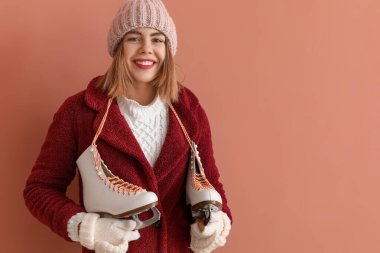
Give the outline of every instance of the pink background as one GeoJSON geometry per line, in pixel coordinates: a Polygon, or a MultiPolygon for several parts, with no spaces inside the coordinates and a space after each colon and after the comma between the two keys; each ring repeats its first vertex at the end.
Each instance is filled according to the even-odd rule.
{"type": "MultiPolygon", "coordinates": [[[[216,252],[300,253],[376,253],[380,252],[380,206],[379,201],[380,183],[380,116],[380,77],[379,73],[380,53],[380,2],[373,0],[239,0],[231,1],[209,0],[164,1],[176,23],[179,40],[177,62],[180,66],[180,79],[198,95],[208,114],[212,127],[216,158],[234,217],[234,223],[227,245],[216,252]]],[[[79,245],[64,241],[32,217],[25,207],[22,196],[24,184],[41,146],[53,114],[66,97],[85,88],[91,78],[104,72],[110,62],[106,49],[106,36],[111,20],[122,0],[94,1],[2,0],[0,4],[1,114],[1,209],[1,252],[79,252],[79,245]]],[[[68,193],[73,197],[77,192],[76,181],[68,193]]]]}

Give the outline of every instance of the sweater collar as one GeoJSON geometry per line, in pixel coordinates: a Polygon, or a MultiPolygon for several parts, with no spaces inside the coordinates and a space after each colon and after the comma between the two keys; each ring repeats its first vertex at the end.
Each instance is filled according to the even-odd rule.
{"type": "Polygon", "coordinates": [[[166,105],[162,100],[158,94],[156,96],[150,104],[146,105],[142,105],[137,102],[137,101],[130,99],[126,97],[120,98],[117,99],[121,112],[128,115],[132,118],[138,118],[142,119],[146,118],[150,118],[166,108],[166,105]]]}

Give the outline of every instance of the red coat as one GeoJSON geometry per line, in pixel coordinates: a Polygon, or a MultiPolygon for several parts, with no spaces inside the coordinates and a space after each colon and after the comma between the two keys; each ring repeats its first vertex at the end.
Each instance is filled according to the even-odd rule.
{"type": "MultiPolygon", "coordinates": [[[[117,104],[114,99],[102,132],[97,142],[98,149],[103,159],[112,172],[127,181],[140,186],[156,193],[159,199],[158,209],[161,213],[161,226],[157,227],[153,225],[140,230],[141,238],[130,243],[128,252],[165,253],[179,253],[190,252],[190,226],[191,222],[189,210],[185,203],[185,184],[189,154],[189,146],[179,125],[173,113],[169,109],[169,124],[167,134],[160,154],[153,168],[149,164],[128,125],[120,112],[117,104]]],[[[76,160],[83,151],[90,145],[106,109],[107,96],[95,87],[96,79],[90,82],[87,89],[67,99],[55,114],[37,160],[27,181],[24,196],[26,204],[33,215],[59,235],[68,240],[67,229],[67,222],[74,214],[85,211],[81,199],[81,205],[76,204],[65,195],[67,187],[73,179],[76,173],[76,160]]],[[[179,102],[173,104],[190,136],[197,144],[207,178],[221,195],[223,200],[223,210],[231,218],[230,212],[222,185],[219,181],[219,173],[214,161],[210,129],[207,117],[194,94],[184,86],[181,91],[179,102]]],[[[84,248],[82,252],[91,252],[84,248]]]]}

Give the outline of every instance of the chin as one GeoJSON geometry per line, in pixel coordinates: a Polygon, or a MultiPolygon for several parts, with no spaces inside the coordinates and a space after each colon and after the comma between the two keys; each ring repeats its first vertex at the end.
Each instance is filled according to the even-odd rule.
{"type": "Polygon", "coordinates": [[[140,82],[149,83],[153,81],[155,79],[156,75],[149,75],[147,76],[136,76],[133,78],[136,82],[140,82]]]}
{"type": "Polygon", "coordinates": [[[155,79],[135,79],[133,80],[137,83],[145,83],[149,84],[155,79]]]}

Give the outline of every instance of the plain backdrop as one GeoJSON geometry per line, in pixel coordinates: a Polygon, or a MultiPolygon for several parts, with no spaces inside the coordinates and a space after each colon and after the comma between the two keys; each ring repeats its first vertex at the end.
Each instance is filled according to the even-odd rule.
{"type": "MultiPolygon", "coordinates": [[[[379,201],[380,183],[380,119],[379,115],[380,101],[380,37],[379,33],[380,0],[216,0],[168,1],[164,2],[176,24],[179,39],[177,61],[179,79],[197,94],[208,115],[211,125],[216,159],[234,218],[234,223],[226,246],[215,252],[266,253],[380,253],[380,206],[379,201]]],[[[111,21],[122,1],[114,0],[53,1],[49,0],[1,0],[0,4],[1,174],[0,192],[1,200],[0,252],[12,252],[47,253],[80,252],[80,246],[65,241],[31,216],[24,203],[22,193],[26,179],[37,156],[54,113],[67,97],[85,88],[90,79],[105,72],[111,60],[106,51],[106,37],[111,21]]],[[[78,190],[76,180],[68,192],[75,200],[78,190]]]]}

